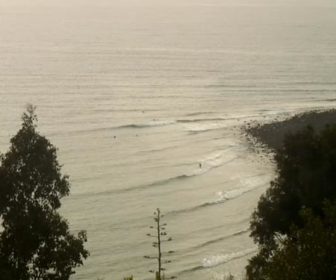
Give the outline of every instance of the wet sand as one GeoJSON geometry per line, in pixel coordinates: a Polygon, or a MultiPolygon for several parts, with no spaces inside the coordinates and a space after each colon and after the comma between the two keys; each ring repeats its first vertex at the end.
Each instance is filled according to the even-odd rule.
{"type": "Polygon", "coordinates": [[[296,115],[295,116],[281,121],[277,121],[270,123],[264,124],[252,122],[247,124],[244,128],[244,131],[246,135],[251,141],[259,143],[263,146],[269,149],[274,150],[281,148],[285,136],[288,134],[294,133],[308,126],[312,126],[315,130],[319,131],[329,124],[336,124],[336,109],[325,111],[311,111],[296,115]]]}

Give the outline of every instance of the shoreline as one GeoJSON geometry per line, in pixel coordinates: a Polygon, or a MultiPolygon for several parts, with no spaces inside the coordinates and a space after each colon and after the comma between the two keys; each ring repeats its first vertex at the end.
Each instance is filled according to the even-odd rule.
{"type": "Polygon", "coordinates": [[[309,111],[302,113],[298,114],[281,121],[275,120],[270,123],[250,122],[246,124],[243,128],[243,132],[245,136],[253,145],[261,146],[262,149],[267,149],[272,151],[276,151],[282,147],[284,138],[288,134],[294,133],[308,126],[312,126],[316,131],[320,131],[328,124],[336,124],[336,109],[330,109],[328,110],[309,111]]]}

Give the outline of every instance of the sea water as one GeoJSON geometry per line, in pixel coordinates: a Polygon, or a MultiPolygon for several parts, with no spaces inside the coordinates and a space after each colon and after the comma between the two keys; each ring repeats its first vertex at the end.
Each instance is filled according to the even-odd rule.
{"type": "Polygon", "coordinates": [[[252,120],[267,121],[307,110],[334,107],[336,94],[336,5],[334,0],[154,0],[0,0],[0,151],[8,150],[10,137],[19,129],[21,115],[27,103],[36,104],[39,121],[39,131],[59,148],[58,154],[64,172],[70,175],[72,187],[70,196],[63,200],[62,213],[67,218],[74,233],[82,229],[87,230],[90,257],[71,279],[117,279],[132,274],[138,279],[153,279],[148,270],[155,269],[155,263],[144,259],[143,255],[156,255],[146,234],[153,223],[152,214],[158,206],[164,214],[167,230],[174,240],[164,244],[163,251],[175,250],[167,267],[167,275],[176,275],[180,279],[222,279],[226,273],[241,274],[248,260],[257,250],[249,235],[249,219],[258,199],[274,176],[274,163],[255,154],[240,131],[243,124],[252,120]]]}

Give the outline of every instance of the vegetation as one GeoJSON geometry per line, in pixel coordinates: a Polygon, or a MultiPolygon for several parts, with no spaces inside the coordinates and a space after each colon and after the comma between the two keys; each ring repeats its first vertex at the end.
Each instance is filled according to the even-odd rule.
{"type": "MultiPolygon", "coordinates": [[[[147,236],[148,236],[155,239],[155,240],[156,241],[152,242],[152,246],[157,249],[157,255],[153,256],[144,256],[144,258],[149,259],[153,259],[157,260],[157,264],[158,266],[156,271],[152,270],[148,271],[155,274],[155,280],[173,279],[177,277],[173,276],[172,276],[168,278],[165,277],[164,272],[166,269],[163,265],[171,262],[170,260],[164,259],[163,258],[162,243],[172,241],[172,238],[167,236],[166,228],[167,224],[162,222],[161,220],[163,217],[159,208],[157,208],[157,209],[154,213],[154,218],[155,226],[150,226],[150,228],[154,230],[154,233],[148,233],[147,236]]],[[[167,254],[171,254],[175,251],[168,251],[167,254]]]]}
{"type": "Polygon", "coordinates": [[[326,203],[324,210],[325,215],[323,219],[313,214],[311,210],[302,210],[301,215],[304,222],[304,228],[293,227],[287,239],[285,239],[274,253],[270,261],[265,274],[268,279],[277,280],[287,279],[288,280],[297,280],[301,279],[310,280],[315,280],[320,279],[329,280],[336,279],[336,208],[335,204],[326,203]]]}
{"type": "Polygon", "coordinates": [[[0,158],[0,214],[2,225],[0,236],[0,274],[2,280],[26,280],[30,279],[39,280],[67,280],[74,272],[74,268],[83,264],[83,260],[87,258],[89,253],[84,247],[86,240],[86,233],[81,231],[75,236],[70,233],[68,223],[58,212],[61,205],[60,199],[69,194],[69,184],[68,177],[61,174],[61,167],[57,160],[56,149],[48,140],[37,132],[37,118],[33,107],[29,105],[22,118],[22,127],[10,141],[11,145],[9,151],[0,158]]]}
{"type": "MultiPolygon", "coordinates": [[[[285,139],[283,147],[278,150],[275,159],[277,166],[277,176],[267,191],[261,198],[251,220],[251,235],[260,248],[258,254],[251,258],[246,269],[248,280],[301,280],[336,279],[336,124],[318,132],[309,127],[295,134],[288,135],[285,139]]],[[[86,231],[79,231],[76,236],[70,233],[68,223],[58,212],[61,205],[61,199],[69,194],[70,186],[67,176],[62,175],[60,165],[57,159],[57,149],[44,137],[37,132],[37,118],[33,107],[29,106],[22,118],[22,127],[12,139],[9,151],[0,157],[0,217],[2,226],[0,230],[0,274],[2,280],[68,280],[76,267],[81,266],[90,253],[83,247],[86,241],[86,231]]],[[[150,227],[154,232],[146,234],[155,240],[151,244],[158,252],[153,256],[145,256],[146,259],[153,259],[157,261],[157,269],[149,271],[155,274],[155,280],[172,279],[176,276],[166,277],[164,264],[172,262],[164,257],[174,251],[163,252],[162,244],[172,240],[167,234],[162,212],[158,208],[154,213],[155,225],[150,227]]],[[[133,280],[132,275],[124,280],[133,280]]],[[[231,274],[227,279],[235,279],[231,274]]]]}
{"type": "Polygon", "coordinates": [[[334,253],[329,247],[336,241],[331,237],[336,234],[334,224],[329,221],[334,216],[335,206],[325,206],[326,200],[335,201],[336,197],[336,126],[328,126],[318,134],[309,127],[298,133],[289,135],[285,138],[284,146],[277,152],[276,159],[278,176],[267,191],[261,198],[253,215],[251,223],[252,236],[259,246],[259,253],[251,259],[247,268],[247,275],[248,279],[290,279],[334,279],[332,268],[336,266],[336,258],[333,258],[334,253]],[[309,273],[309,277],[304,277],[298,272],[309,273]],[[329,268],[318,265],[326,262],[329,268]],[[323,242],[323,238],[328,238],[329,242],[323,242]],[[286,277],[282,272],[287,272],[286,277]]]}

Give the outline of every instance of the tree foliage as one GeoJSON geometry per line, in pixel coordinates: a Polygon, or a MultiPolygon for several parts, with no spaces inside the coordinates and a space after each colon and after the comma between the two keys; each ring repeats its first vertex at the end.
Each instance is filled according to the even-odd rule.
{"type": "Polygon", "coordinates": [[[73,272],[75,267],[83,264],[83,259],[87,258],[89,252],[83,247],[86,240],[86,233],[81,231],[75,236],[70,233],[67,221],[57,212],[61,205],[61,199],[69,194],[69,184],[68,177],[61,174],[61,167],[57,159],[57,150],[48,140],[37,132],[37,119],[34,108],[30,105],[22,118],[22,127],[15,136],[11,139],[9,152],[1,156],[0,167],[0,215],[2,222],[2,229],[0,233],[0,274],[7,280],[26,280],[30,279],[57,280],[67,280],[73,272]]]}
{"type": "Polygon", "coordinates": [[[311,213],[317,217],[324,218],[323,204],[326,199],[335,200],[336,196],[336,126],[328,126],[319,133],[309,127],[295,134],[289,135],[285,138],[283,147],[277,151],[275,158],[277,165],[277,176],[266,193],[262,196],[252,217],[251,226],[252,236],[259,245],[260,249],[258,255],[252,258],[247,268],[247,272],[249,279],[269,279],[264,277],[266,267],[268,266],[269,262],[275,251],[279,250],[279,244],[290,235],[292,226],[299,228],[304,227],[306,221],[300,213],[304,209],[311,209],[311,213]]]}
{"type": "Polygon", "coordinates": [[[277,280],[299,280],[303,279],[308,280],[319,280],[317,279],[331,280],[336,279],[336,208],[335,204],[327,203],[323,210],[325,214],[324,218],[314,215],[312,211],[307,209],[301,211],[301,216],[304,222],[304,227],[300,228],[293,226],[289,235],[274,252],[270,260],[265,273],[268,279],[277,280]]]}

